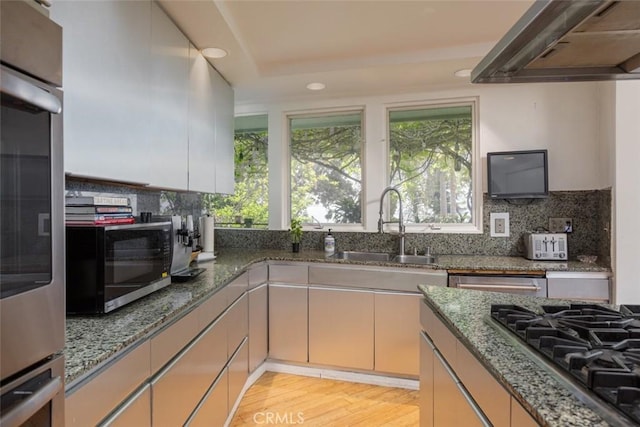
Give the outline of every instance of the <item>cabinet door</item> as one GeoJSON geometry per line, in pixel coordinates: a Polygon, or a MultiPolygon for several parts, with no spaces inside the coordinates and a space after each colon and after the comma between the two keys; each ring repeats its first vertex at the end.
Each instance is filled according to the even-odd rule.
{"type": "Polygon", "coordinates": [[[151,91],[150,119],[147,123],[150,134],[150,151],[151,161],[148,181],[154,186],[180,190],[188,190],[188,147],[189,73],[189,41],[173,23],[154,1],[151,12],[151,73],[150,77],[151,91]]]}
{"type": "Polygon", "coordinates": [[[62,1],[52,3],[51,18],[63,27],[64,122],[65,154],[64,162],[65,171],[76,175],[147,184],[150,164],[150,136],[149,129],[151,54],[150,44],[151,32],[151,1],[62,1]]]}
{"type": "Polygon", "coordinates": [[[191,419],[187,422],[187,426],[200,427],[222,427],[227,419],[229,412],[228,392],[229,380],[228,368],[225,368],[211,388],[207,393],[201,404],[191,419]]]}
{"type": "Polygon", "coordinates": [[[423,332],[420,335],[420,388],[419,392],[420,424],[421,427],[434,427],[434,346],[423,332]]]}
{"type": "Polygon", "coordinates": [[[372,370],[374,366],[374,293],[370,291],[350,290],[309,287],[309,362],[325,365],[372,370]]]}
{"type": "Polygon", "coordinates": [[[233,408],[248,378],[248,341],[245,339],[229,363],[229,378],[228,395],[229,409],[233,408]]]}
{"type": "Polygon", "coordinates": [[[375,292],[375,371],[415,376],[419,376],[419,337],[420,329],[419,304],[422,296],[418,294],[406,294],[387,292],[375,292]]]}
{"type": "Polygon", "coordinates": [[[212,75],[215,71],[195,47],[190,44],[189,53],[190,66],[189,87],[189,116],[188,120],[189,144],[189,176],[188,181],[189,190],[210,193],[215,193],[215,168],[216,164],[215,141],[215,107],[212,75]]]}
{"type": "Polygon", "coordinates": [[[128,400],[111,416],[99,425],[102,427],[126,427],[133,426],[146,427],[151,427],[151,398],[150,385],[147,385],[136,393],[128,400]]]}
{"type": "Polygon", "coordinates": [[[268,346],[268,288],[266,283],[249,291],[249,371],[252,372],[267,358],[268,346]]]}
{"type": "Polygon", "coordinates": [[[270,358],[304,363],[308,361],[308,288],[305,286],[268,284],[269,299],[269,332],[268,336],[269,342],[269,352],[270,358]]]}
{"type": "Polygon", "coordinates": [[[214,92],[215,114],[215,137],[216,153],[215,157],[216,167],[215,172],[216,176],[215,181],[215,188],[217,193],[233,194],[235,182],[234,171],[234,92],[230,85],[218,74],[216,70],[212,70],[212,83],[214,92]]]}
{"type": "Polygon", "coordinates": [[[187,347],[183,353],[163,370],[157,377],[152,380],[152,416],[154,420],[159,420],[158,425],[174,426],[183,424],[196,407],[227,362],[227,351],[226,316],[224,316],[209,327],[203,334],[187,347]]]}
{"type": "Polygon", "coordinates": [[[249,298],[247,294],[245,294],[233,304],[225,315],[228,333],[227,350],[227,357],[231,357],[241,343],[247,336],[249,331],[248,302],[249,298]]]}

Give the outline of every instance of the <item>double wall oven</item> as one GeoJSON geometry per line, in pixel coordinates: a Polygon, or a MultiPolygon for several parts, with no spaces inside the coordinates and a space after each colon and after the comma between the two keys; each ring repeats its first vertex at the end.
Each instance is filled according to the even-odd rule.
{"type": "Polygon", "coordinates": [[[44,426],[62,426],[64,422],[64,296],[64,187],[62,134],[62,29],[48,18],[47,12],[37,2],[17,1],[0,1],[0,28],[2,40],[0,80],[1,92],[0,133],[0,424],[4,427],[25,425],[44,426]]]}

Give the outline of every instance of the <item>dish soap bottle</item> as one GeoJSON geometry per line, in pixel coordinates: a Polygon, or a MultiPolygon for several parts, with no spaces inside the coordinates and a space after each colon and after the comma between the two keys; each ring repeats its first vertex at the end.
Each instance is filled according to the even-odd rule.
{"type": "Polygon", "coordinates": [[[331,229],[329,229],[328,234],[324,239],[324,250],[326,255],[330,255],[334,253],[335,251],[335,239],[331,233],[331,229]]]}

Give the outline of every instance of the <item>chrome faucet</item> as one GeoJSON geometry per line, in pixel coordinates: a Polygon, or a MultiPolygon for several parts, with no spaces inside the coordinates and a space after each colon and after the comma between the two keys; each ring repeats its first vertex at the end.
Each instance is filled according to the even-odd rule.
{"type": "Polygon", "coordinates": [[[399,225],[399,255],[405,255],[405,227],[403,221],[403,216],[402,201],[401,194],[397,188],[393,186],[390,186],[384,189],[380,197],[380,204],[378,226],[378,231],[381,235],[384,231],[383,227],[385,223],[393,223],[397,222],[399,225]],[[399,202],[399,221],[383,221],[383,203],[385,195],[392,190],[397,194],[399,202]]]}

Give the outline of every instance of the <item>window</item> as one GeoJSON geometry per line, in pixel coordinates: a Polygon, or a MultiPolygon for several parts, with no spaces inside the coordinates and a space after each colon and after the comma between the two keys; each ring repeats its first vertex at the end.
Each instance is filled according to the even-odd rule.
{"type": "Polygon", "coordinates": [[[205,205],[209,212],[215,212],[217,226],[257,228],[268,228],[268,171],[267,156],[268,136],[267,115],[254,115],[235,117],[235,136],[234,140],[235,162],[235,195],[205,195],[205,205]]]}
{"type": "MultiPolygon", "coordinates": [[[[473,182],[475,161],[474,124],[474,101],[461,104],[442,104],[393,109],[388,110],[389,148],[389,182],[400,190],[403,198],[403,216],[406,224],[429,224],[435,229],[441,228],[450,229],[450,225],[457,225],[459,229],[478,227],[479,211],[475,209],[474,193],[476,194],[473,182]]],[[[397,219],[397,201],[392,197],[391,211],[397,219]]]]}
{"type": "Polygon", "coordinates": [[[321,115],[289,116],[290,158],[290,213],[292,218],[297,217],[305,223],[344,224],[360,224],[362,219],[362,168],[361,161],[362,139],[362,110],[321,115]]]}

